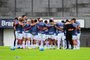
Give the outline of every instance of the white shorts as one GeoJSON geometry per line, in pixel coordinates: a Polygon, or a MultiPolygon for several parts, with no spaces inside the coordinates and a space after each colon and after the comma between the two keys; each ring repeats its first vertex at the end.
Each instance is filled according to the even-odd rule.
{"type": "Polygon", "coordinates": [[[48,38],[55,39],[55,34],[53,35],[48,35],[48,38]]]}
{"type": "Polygon", "coordinates": [[[39,37],[40,36],[36,35],[32,35],[31,40],[39,40],[38,36],[39,37]]]}
{"type": "Polygon", "coordinates": [[[18,38],[18,31],[15,31],[16,38],[18,38]]]}
{"type": "Polygon", "coordinates": [[[72,35],[72,40],[77,40],[78,39],[76,35],[72,35]]]}
{"type": "Polygon", "coordinates": [[[45,40],[48,39],[48,35],[45,35],[45,40]]]}
{"type": "Polygon", "coordinates": [[[16,38],[20,39],[23,39],[23,34],[22,33],[18,33],[18,37],[16,38]]]}
{"type": "Polygon", "coordinates": [[[38,39],[41,40],[45,40],[46,39],[46,35],[44,34],[39,33],[38,35],[38,39]]]}
{"type": "Polygon", "coordinates": [[[30,33],[24,33],[24,38],[31,38],[32,36],[32,34],[30,33]]]}
{"type": "Polygon", "coordinates": [[[80,40],[80,37],[81,33],[78,33],[77,35],[77,39],[80,40]]]}
{"type": "Polygon", "coordinates": [[[56,40],[60,39],[61,40],[65,40],[65,36],[64,33],[60,33],[56,36],[56,40]]]}

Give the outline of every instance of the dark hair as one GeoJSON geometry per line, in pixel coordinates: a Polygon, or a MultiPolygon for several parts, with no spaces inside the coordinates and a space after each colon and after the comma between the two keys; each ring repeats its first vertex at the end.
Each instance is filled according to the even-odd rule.
{"type": "Polygon", "coordinates": [[[22,15],[22,18],[26,16],[28,15],[22,15]]]}
{"type": "Polygon", "coordinates": [[[77,20],[74,18],[70,19],[73,20],[77,20]]]}
{"type": "Polygon", "coordinates": [[[34,21],[35,22],[37,22],[36,18],[34,21]]]}
{"type": "Polygon", "coordinates": [[[24,20],[21,18],[18,20],[21,22],[24,20]]]}
{"type": "Polygon", "coordinates": [[[65,23],[65,21],[63,20],[60,22],[65,23]]]}
{"type": "Polygon", "coordinates": [[[32,23],[34,23],[36,21],[32,19],[31,22],[32,23]]]}
{"type": "Polygon", "coordinates": [[[39,20],[41,18],[36,18],[39,20]]]}
{"type": "Polygon", "coordinates": [[[48,21],[46,20],[43,22],[48,23],[48,21]]]}
{"type": "Polygon", "coordinates": [[[50,19],[49,22],[53,22],[54,21],[50,19]]]}
{"type": "Polygon", "coordinates": [[[69,22],[68,18],[67,20],[66,18],[66,22],[69,22]]]}
{"type": "Polygon", "coordinates": [[[15,16],[15,20],[18,20],[17,16],[16,18],[15,16]]]}

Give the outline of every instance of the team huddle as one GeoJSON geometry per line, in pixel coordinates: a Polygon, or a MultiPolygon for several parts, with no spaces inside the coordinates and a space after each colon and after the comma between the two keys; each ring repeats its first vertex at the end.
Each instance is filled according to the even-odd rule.
{"type": "Polygon", "coordinates": [[[62,49],[60,48],[65,49],[80,49],[80,39],[79,41],[81,32],[80,29],[80,23],[78,21],[77,22],[75,18],[73,18],[70,20],[63,21],[63,20],[60,22],[55,22],[55,20],[51,18],[49,20],[45,20],[41,18],[33,19],[27,19],[27,16],[25,15],[21,16],[23,17],[19,17],[15,18],[13,26],[14,28],[16,41],[15,45],[16,43],[15,47],[18,48],[23,48],[23,49],[27,48],[31,49],[33,48],[44,47],[46,49],[62,49]]]}

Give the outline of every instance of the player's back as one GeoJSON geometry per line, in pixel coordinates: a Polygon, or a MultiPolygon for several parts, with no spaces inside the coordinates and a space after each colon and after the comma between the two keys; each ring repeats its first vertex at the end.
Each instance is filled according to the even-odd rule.
{"type": "Polygon", "coordinates": [[[33,25],[35,26],[31,26],[31,34],[36,35],[38,34],[38,31],[37,24],[33,25]]]}
{"type": "Polygon", "coordinates": [[[48,34],[53,35],[55,33],[56,29],[55,30],[55,25],[49,24],[48,25],[48,34]]]}
{"type": "Polygon", "coordinates": [[[45,23],[44,22],[40,22],[37,24],[39,33],[45,34],[43,33],[46,32],[42,29],[45,27],[45,23]]]}

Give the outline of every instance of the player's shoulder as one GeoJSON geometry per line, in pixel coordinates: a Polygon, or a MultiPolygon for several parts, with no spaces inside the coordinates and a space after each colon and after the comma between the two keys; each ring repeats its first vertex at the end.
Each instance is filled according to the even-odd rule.
{"type": "Polygon", "coordinates": [[[61,22],[57,22],[56,25],[63,25],[63,23],[61,22]]]}
{"type": "Polygon", "coordinates": [[[80,22],[78,21],[76,21],[76,24],[80,24],[80,22]]]}

